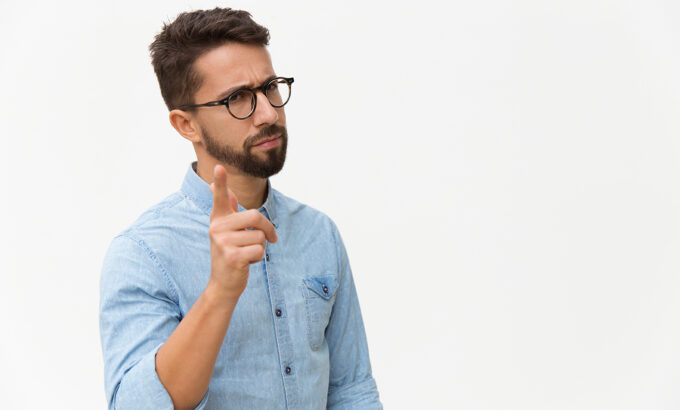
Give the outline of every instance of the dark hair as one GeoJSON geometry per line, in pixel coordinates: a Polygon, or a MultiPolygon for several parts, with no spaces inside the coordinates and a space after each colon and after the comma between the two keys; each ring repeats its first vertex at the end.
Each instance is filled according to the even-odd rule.
{"type": "Polygon", "coordinates": [[[165,23],[162,30],[149,47],[153,67],[158,80],[162,96],[169,110],[184,104],[193,104],[194,93],[200,88],[202,80],[193,67],[195,60],[206,52],[228,42],[265,46],[269,45],[269,33],[268,29],[256,23],[248,11],[217,7],[211,10],[199,10],[181,13],[171,24],[165,23]]]}

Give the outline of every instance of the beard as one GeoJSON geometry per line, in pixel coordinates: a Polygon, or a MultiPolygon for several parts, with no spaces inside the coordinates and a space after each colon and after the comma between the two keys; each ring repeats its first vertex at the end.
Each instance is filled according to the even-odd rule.
{"type": "Polygon", "coordinates": [[[245,174],[261,178],[267,178],[278,173],[282,168],[285,161],[287,145],[287,132],[285,127],[273,124],[265,128],[255,135],[249,137],[244,141],[242,149],[238,150],[228,145],[220,145],[215,139],[211,137],[202,126],[201,129],[203,136],[203,141],[207,152],[213,157],[219,161],[232,166],[238,169],[245,174]],[[277,146],[264,151],[266,158],[262,159],[252,153],[252,147],[268,137],[272,136],[280,133],[280,140],[277,146]]]}

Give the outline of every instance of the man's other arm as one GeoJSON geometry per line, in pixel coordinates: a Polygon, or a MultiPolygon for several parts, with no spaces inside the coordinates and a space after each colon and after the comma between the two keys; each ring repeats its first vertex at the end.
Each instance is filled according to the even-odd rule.
{"type": "Polygon", "coordinates": [[[327,408],[336,410],[343,409],[382,409],[376,384],[373,378],[364,326],[352,273],[345,247],[336,226],[332,223],[338,256],[339,280],[339,286],[328,326],[326,330],[326,337],[329,348],[330,364],[330,375],[327,408]]]}

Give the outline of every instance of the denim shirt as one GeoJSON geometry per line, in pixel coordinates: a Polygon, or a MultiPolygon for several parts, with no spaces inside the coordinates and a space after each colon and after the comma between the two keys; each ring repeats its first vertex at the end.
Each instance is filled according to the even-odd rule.
{"type": "MultiPolygon", "coordinates": [[[[208,390],[196,409],[382,409],[376,384],[372,375],[366,336],[352,273],[345,248],[337,227],[329,217],[276,191],[267,179],[267,198],[258,210],[275,225],[279,239],[275,244],[267,242],[264,259],[250,266],[247,285],[236,306],[216,362],[208,390]]],[[[197,175],[194,161],[189,167],[180,189],[143,213],[131,226],[114,237],[104,258],[100,284],[100,333],[105,366],[105,388],[109,409],[173,409],[172,401],[155,371],[155,355],[206,287],[210,274],[211,261],[208,228],[213,199],[208,184],[197,175]]]]}

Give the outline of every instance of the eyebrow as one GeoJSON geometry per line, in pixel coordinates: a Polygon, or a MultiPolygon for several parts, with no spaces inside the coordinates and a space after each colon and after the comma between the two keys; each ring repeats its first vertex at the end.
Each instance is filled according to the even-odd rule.
{"type": "MultiPolygon", "coordinates": [[[[234,86],[219,94],[216,98],[217,101],[221,100],[227,97],[228,95],[237,90],[245,88],[255,88],[248,84],[244,84],[242,85],[234,86]]],[[[260,84],[260,85],[264,85],[265,84],[271,80],[277,77],[277,75],[273,74],[275,75],[271,75],[260,84]]]]}

